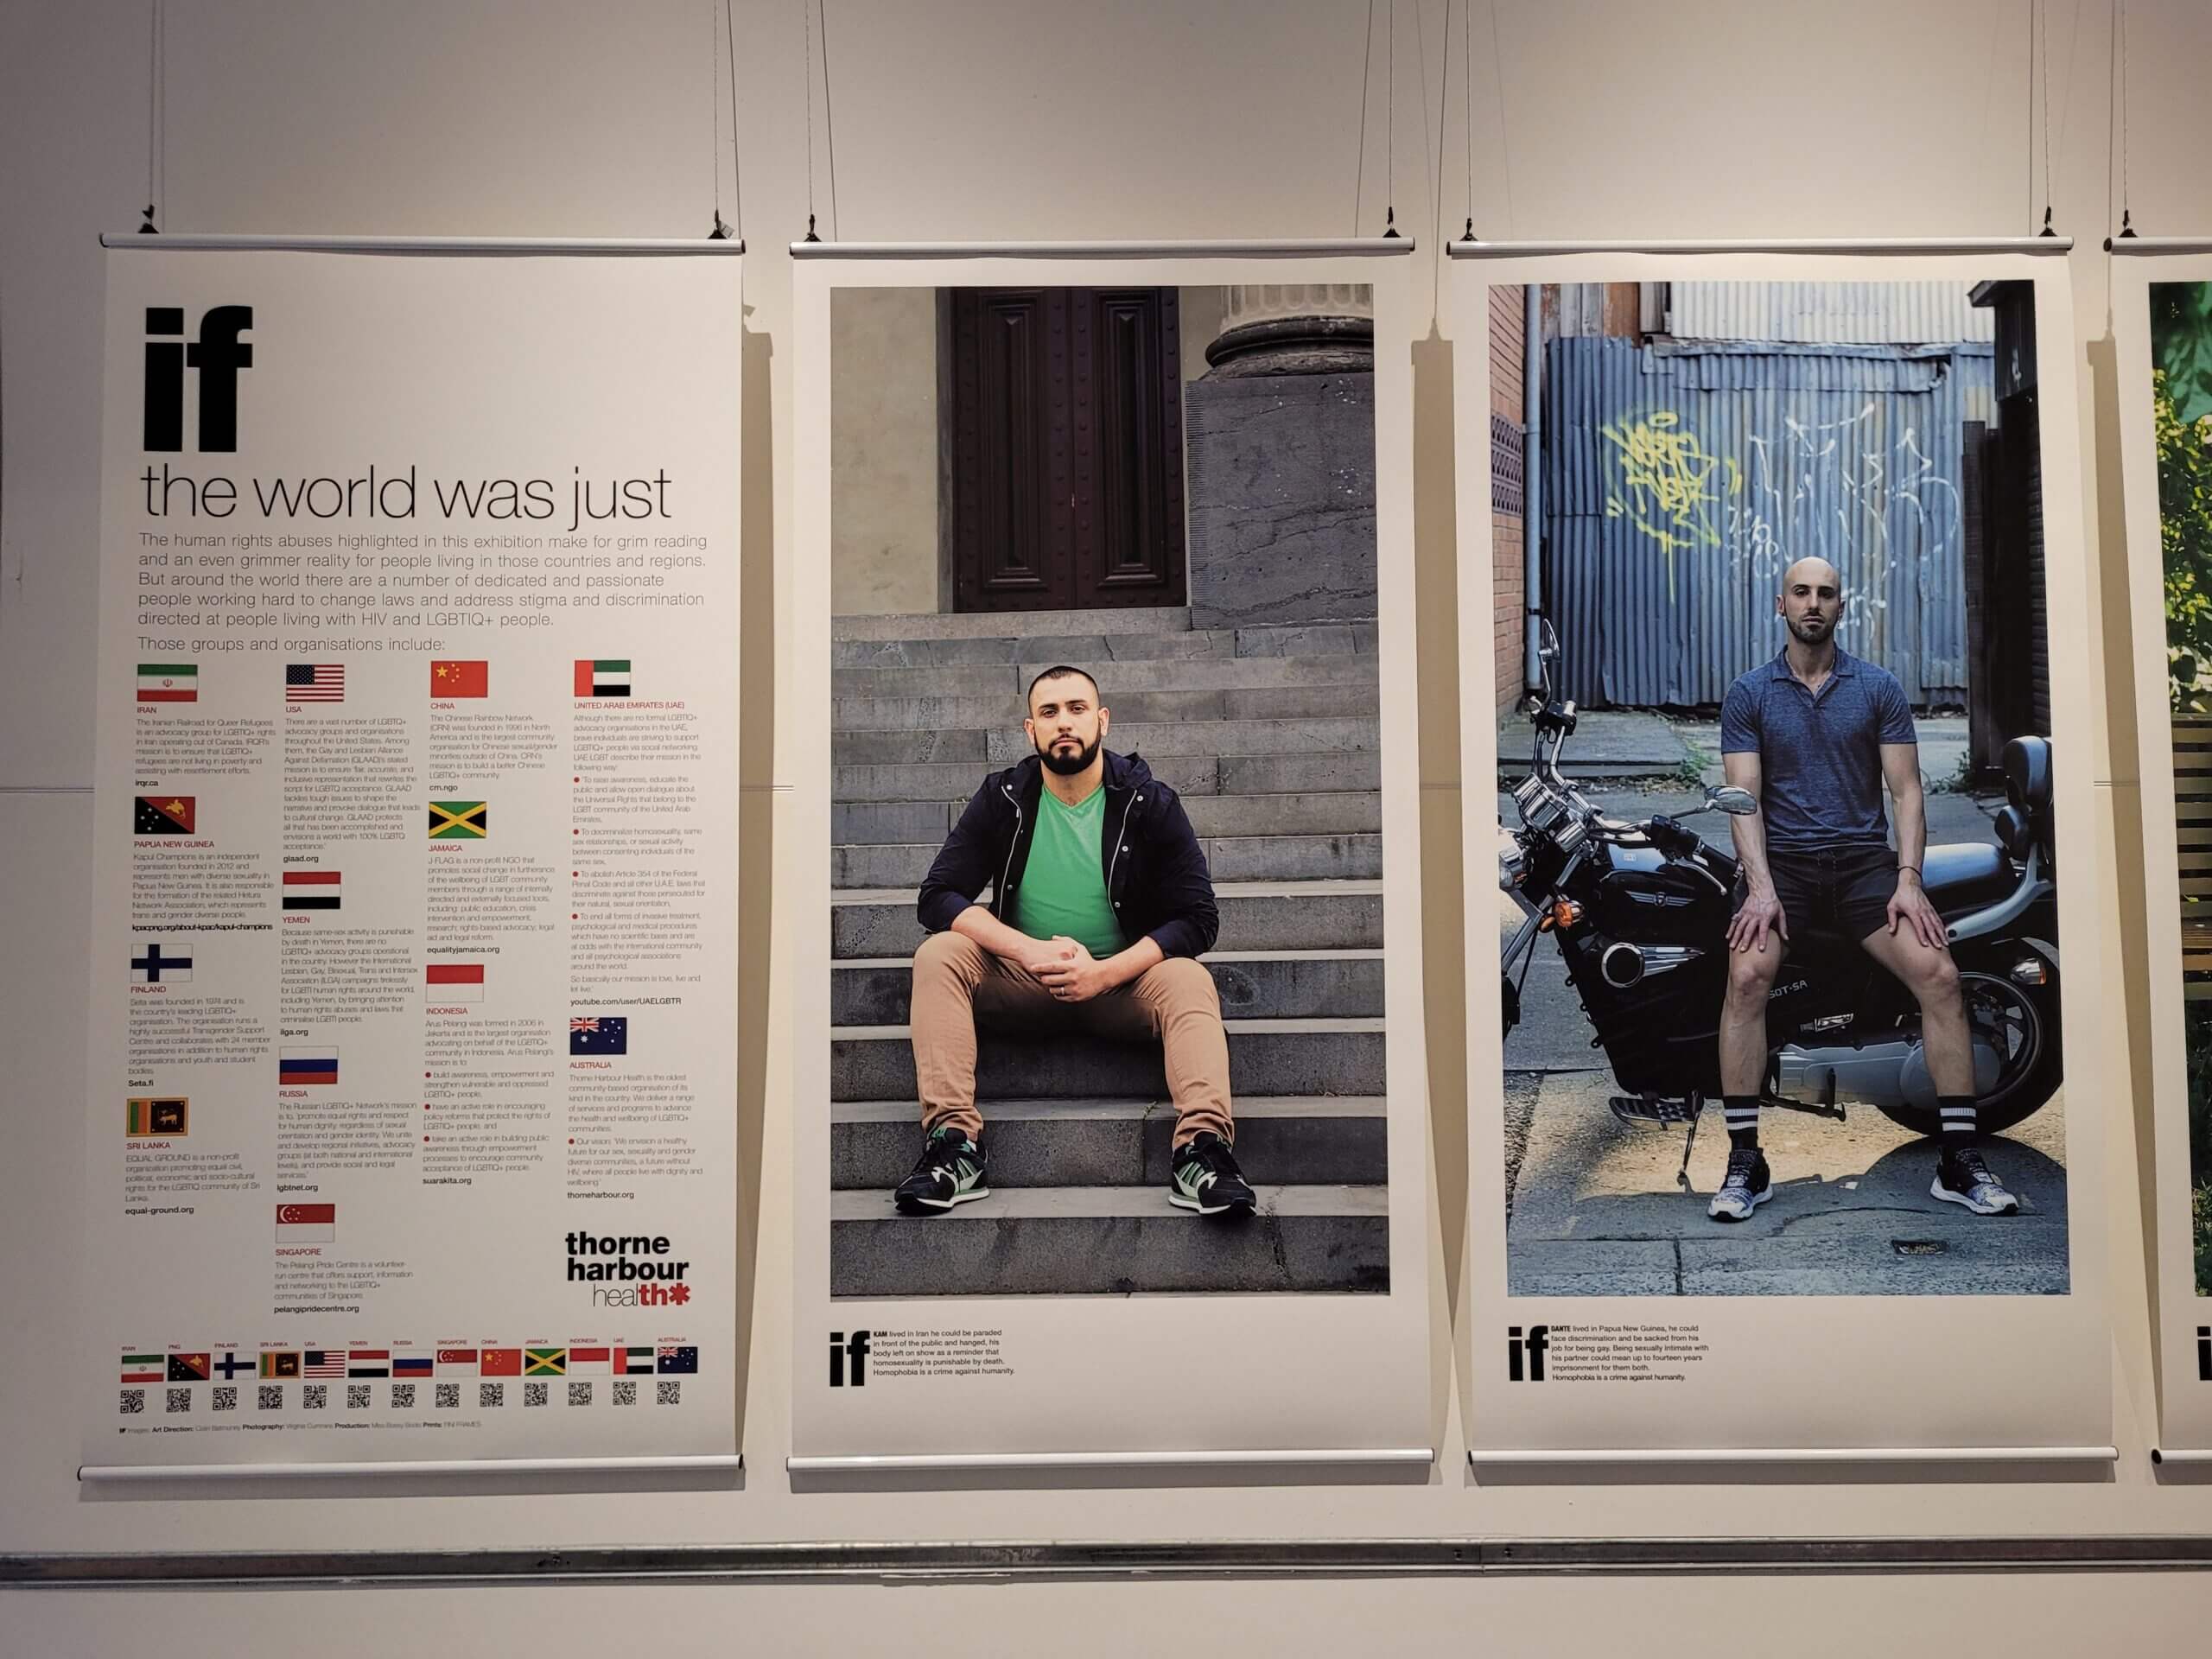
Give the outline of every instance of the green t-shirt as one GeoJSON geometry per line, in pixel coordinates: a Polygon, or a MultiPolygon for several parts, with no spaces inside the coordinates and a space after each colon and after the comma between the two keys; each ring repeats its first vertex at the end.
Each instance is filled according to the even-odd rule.
{"type": "Polygon", "coordinates": [[[1041,940],[1062,934],[1080,941],[1096,958],[1103,959],[1120,951],[1125,944],[1106,889],[1100,854],[1106,791],[1101,786],[1074,808],[1063,804],[1049,789],[1040,791],[1038,820],[1021,882],[1016,891],[1012,925],[1025,934],[1041,940]]]}

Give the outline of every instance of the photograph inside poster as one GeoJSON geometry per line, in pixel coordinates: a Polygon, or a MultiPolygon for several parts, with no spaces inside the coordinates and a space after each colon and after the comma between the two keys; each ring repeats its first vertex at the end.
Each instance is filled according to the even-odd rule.
{"type": "Polygon", "coordinates": [[[2196,1294],[2212,1297],[2212,281],[2150,284],[2152,405],[2168,668],[2167,680],[2179,861],[2177,879],[2182,937],[2191,1248],[2196,1294]]]}
{"type": "MultiPolygon", "coordinates": [[[[2053,746],[2034,283],[1995,281],[1599,282],[1489,289],[1491,383],[1507,1279],[1511,1295],[2063,1295],[2071,1288],[2054,774],[2088,760],[2053,746]]],[[[2070,440],[2070,406],[2049,423],[2070,440]]]]}
{"type": "Polygon", "coordinates": [[[832,289],[830,440],[832,612],[830,1294],[849,1298],[1232,1293],[1386,1294],[1391,1287],[1387,1160],[1374,312],[1368,286],[851,288],[832,289]]]}

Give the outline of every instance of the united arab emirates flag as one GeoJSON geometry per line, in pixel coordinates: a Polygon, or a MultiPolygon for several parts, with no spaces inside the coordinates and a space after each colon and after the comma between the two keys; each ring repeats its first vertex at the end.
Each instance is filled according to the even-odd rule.
{"type": "Polygon", "coordinates": [[[628,659],[575,660],[575,696],[582,698],[627,697],[630,694],[631,663],[628,659]]]}
{"type": "Polygon", "coordinates": [[[195,702],[197,694],[196,664],[142,664],[137,666],[137,700],[139,703],[195,702]]]}
{"type": "Polygon", "coordinates": [[[480,839],[488,836],[488,802],[433,801],[429,804],[428,833],[430,839],[480,839]]]}

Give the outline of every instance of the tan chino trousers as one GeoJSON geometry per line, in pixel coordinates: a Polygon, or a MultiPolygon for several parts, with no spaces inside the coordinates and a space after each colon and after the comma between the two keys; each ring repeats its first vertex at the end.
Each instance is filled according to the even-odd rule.
{"type": "Polygon", "coordinates": [[[1173,1142],[1179,1146],[1204,1130],[1234,1141],[1228,1049],[1218,997],[1211,976],[1198,961],[1188,957],[1162,960],[1122,987],[1080,1003],[1063,1003],[1036,977],[958,933],[945,931],[928,937],[913,958],[910,1023],[924,1129],[948,1122],[976,1140],[983,1124],[975,1100],[978,1025],[1026,1034],[1074,1030],[1124,1041],[1160,1043],[1170,1094],[1178,1115],[1173,1142]]]}

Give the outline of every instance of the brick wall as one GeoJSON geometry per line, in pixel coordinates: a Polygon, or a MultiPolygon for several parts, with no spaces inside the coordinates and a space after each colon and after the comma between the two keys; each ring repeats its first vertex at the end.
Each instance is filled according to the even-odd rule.
{"type": "MultiPolygon", "coordinates": [[[[1510,492],[1501,492],[1494,481],[1492,523],[1493,627],[1496,653],[1495,706],[1503,709],[1518,698],[1523,685],[1523,520],[1510,492]],[[1496,510],[1507,503],[1517,509],[1510,513],[1496,510]]],[[[1517,429],[1522,418],[1523,289],[1518,286],[1499,286],[1490,289],[1489,348],[1491,358],[1492,433],[1497,432],[1500,420],[1517,429]]]]}

